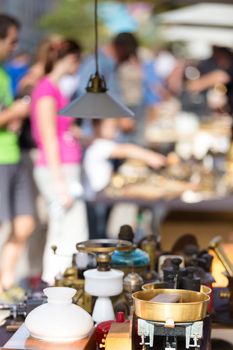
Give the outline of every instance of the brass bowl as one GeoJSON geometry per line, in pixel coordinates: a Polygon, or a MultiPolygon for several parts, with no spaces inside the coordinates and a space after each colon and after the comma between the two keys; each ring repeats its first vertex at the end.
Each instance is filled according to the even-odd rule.
{"type": "Polygon", "coordinates": [[[139,291],[132,295],[134,300],[135,312],[137,316],[143,319],[148,320],[161,322],[165,322],[170,319],[177,323],[183,323],[192,322],[204,319],[206,315],[207,311],[208,303],[210,299],[208,295],[200,292],[196,292],[187,290],[165,289],[153,289],[149,290],[139,291]],[[181,301],[178,303],[171,303],[151,302],[150,300],[158,294],[179,294],[181,297],[181,301]]]}
{"type": "MultiPolygon", "coordinates": [[[[142,288],[142,290],[149,290],[165,288],[165,284],[162,282],[151,282],[153,283],[148,283],[143,285],[142,288]]],[[[200,292],[205,294],[210,295],[212,291],[209,287],[205,285],[201,285],[200,292]]]]}
{"type": "Polygon", "coordinates": [[[148,290],[161,289],[165,288],[165,284],[162,282],[149,282],[151,283],[147,283],[142,286],[142,290],[148,290]]]}

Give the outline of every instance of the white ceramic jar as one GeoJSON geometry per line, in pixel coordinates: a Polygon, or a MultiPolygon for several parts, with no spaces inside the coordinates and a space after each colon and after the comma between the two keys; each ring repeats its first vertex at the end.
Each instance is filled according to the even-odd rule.
{"type": "Polygon", "coordinates": [[[41,305],[30,312],[25,320],[25,324],[31,335],[36,338],[51,342],[69,342],[84,338],[88,336],[93,327],[93,321],[90,315],[78,305],[72,304],[72,299],[76,292],[76,290],[72,288],[62,287],[52,287],[44,289],[44,292],[48,299],[46,303],[41,305]]]}
{"type": "Polygon", "coordinates": [[[98,297],[95,303],[92,316],[94,321],[97,323],[103,322],[109,320],[114,320],[115,316],[114,311],[110,297],[118,295],[122,292],[123,288],[123,279],[124,273],[119,270],[112,269],[109,271],[99,271],[96,269],[91,269],[84,272],[85,282],[85,291],[89,294],[98,297]]]}
{"type": "Polygon", "coordinates": [[[123,278],[124,274],[122,271],[118,270],[112,269],[109,271],[99,271],[96,269],[91,269],[84,272],[85,282],[85,291],[91,295],[101,297],[108,297],[118,295],[122,292],[123,288],[123,278]]]}

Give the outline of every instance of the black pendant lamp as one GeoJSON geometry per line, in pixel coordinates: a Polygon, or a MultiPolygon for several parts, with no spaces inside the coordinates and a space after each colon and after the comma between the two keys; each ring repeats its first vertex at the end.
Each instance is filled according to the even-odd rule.
{"type": "Polygon", "coordinates": [[[99,119],[116,118],[133,117],[134,113],[129,109],[121,103],[113,96],[109,93],[106,84],[104,77],[99,73],[98,50],[98,15],[97,0],[95,0],[95,58],[96,72],[90,78],[88,84],[86,88],[86,93],[72,101],[68,106],[59,111],[59,114],[76,118],[87,119],[99,119]]]}

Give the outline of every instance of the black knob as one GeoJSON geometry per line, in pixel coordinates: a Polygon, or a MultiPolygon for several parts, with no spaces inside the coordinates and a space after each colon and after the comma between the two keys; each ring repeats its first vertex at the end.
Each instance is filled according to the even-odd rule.
{"type": "Polygon", "coordinates": [[[119,232],[118,237],[120,240],[124,240],[132,242],[134,241],[134,233],[132,227],[129,225],[122,225],[119,232]]]}
{"type": "Polygon", "coordinates": [[[190,267],[187,267],[187,277],[183,277],[182,280],[182,288],[186,290],[200,291],[200,283],[201,285],[200,279],[199,277],[195,277],[194,275],[196,270],[196,268],[192,266],[188,266],[190,267]]]}
{"type": "Polygon", "coordinates": [[[166,288],[170,289],[174,289],[175,282],[175,278],[174,274],[169,274],[171,275],[166,276],[166,280],[164,280],[165,286],[166,288]]]}
{"type": "Polygon", "coordinates": [[[180,258],[174,258],[171,260],[173,267],[174,271],[177,272],[179,271],[179,267],[182,262],[182,259],[180,258]]]}
{"type": "Polygon", "coordinates": [[[194,277],[194,272],[195,274],[196,268],[193,266],[188,266],[187,269],[187,277],[191,279],[194,277]]]}

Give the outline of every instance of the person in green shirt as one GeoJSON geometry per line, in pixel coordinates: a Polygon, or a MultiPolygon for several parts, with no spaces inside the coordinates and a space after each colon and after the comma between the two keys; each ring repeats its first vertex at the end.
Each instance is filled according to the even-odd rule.
{"type": "Polygon", "coordinates": [[[29,113],[29,105],[23,99],[13,102],[9,78],[3,67],[4,61],[10,57],[17,44],[20,26],[19,22],[14,18],[5,14],[0,14],[0,228],[2,223],[7,222],[11,222],[11,232],[2,249],[0,258],[1,262],[0,267],[0,290],[6,290],[13,286],[15,279],[15,271],[17,263],[27,240],[33,231],[35,224],[34,217],[33,202],[26,171],[21,163],[20,154],[18,143],[17,133],[23,120],[29,113]]]}

